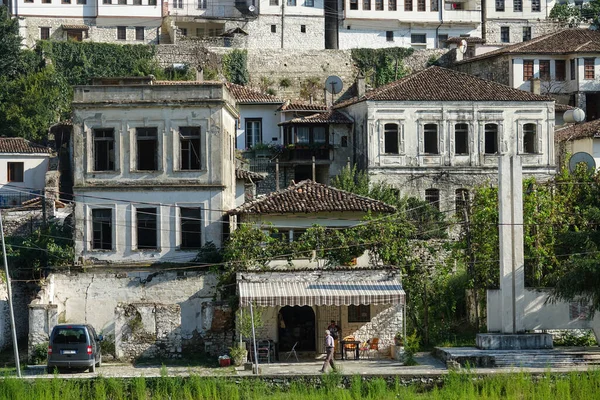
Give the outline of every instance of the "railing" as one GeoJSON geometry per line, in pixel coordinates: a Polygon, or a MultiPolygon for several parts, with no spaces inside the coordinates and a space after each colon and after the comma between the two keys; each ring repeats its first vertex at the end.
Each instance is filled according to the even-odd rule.
{"type": "Polygon", "coordinates": [[[30,190],[24,189],[21,191],[0,191],[0,208],[9,208],[22,205],[22,203],[37,197],[41,196],[42,192],[41,190],[30,190]]]}

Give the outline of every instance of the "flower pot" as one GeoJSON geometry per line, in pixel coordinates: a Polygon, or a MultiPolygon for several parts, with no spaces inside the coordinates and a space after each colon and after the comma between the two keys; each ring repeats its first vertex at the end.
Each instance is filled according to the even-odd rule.
{"type": "Polygon", "coordinates": [[[227,367],[231,365],[231,359],[227,358],[221,358],[223,359],[219,359],[219,363],[221,367],[227,367]]]}

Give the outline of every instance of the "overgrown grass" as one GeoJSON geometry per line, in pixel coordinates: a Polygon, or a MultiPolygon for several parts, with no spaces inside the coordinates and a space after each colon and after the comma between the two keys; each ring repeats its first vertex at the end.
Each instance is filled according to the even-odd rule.
{"type": "Polygon", "coordinates": [[[449,374],[440,385],[419,385],[404,386],[398,378],[391,382],[381,378],[351,377],[349,383],[341,374],[333,373],[315,377],[303,377],[288,384],[267,382],[259,379],[245,379],[205,378],[195,375],[187,377],[169,377],[164,368],[159,378],[149,378],[139,377],[131,379],[107,378],[100,377],[93,379],[61,379],[58,375],[51,379],[22,380],[12,377],[6,377],[0,381],[0,400],[26,399],[45,400],[76,400],[83,399],[106,400],[190,400],[194,399],[213,400],[311,400],[315,399],[342,400],[434,399],[479,400],[513,399],[517,400],[554,400],[558,399],[585,400],[597,398],[600,388],[600,372],[596,371],[555,374],[548,373],[536,376],[525,373],[513,373],[482,377],[466,372],[449,374]]]}

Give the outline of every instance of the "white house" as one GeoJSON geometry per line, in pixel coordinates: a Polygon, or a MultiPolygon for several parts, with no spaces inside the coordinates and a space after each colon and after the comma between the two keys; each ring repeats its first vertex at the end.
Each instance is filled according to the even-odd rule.
{"type": "Polygon", "coordinates": [[[586,29],[565,29],[524,42],[515,44],[459,62],[455,65],[455,69],[516,88],[528,91],[532,90],[531,81],[535,77],[541,79],[540,93],[551,96],[561,103],[581,108],[586,112],[587,120],[593,120],[600,117],[600,32],[586,29]]]}
{"type": "Polygon", "coordinates": [[[184,262],[194,259],[199,248],[209,240],[220,246],[224,229],[223,214],[235,206],[235,154],[234,147],[237,113],[234,100],[223,83],[211,82],[156,82],[149,78],[121,82],[106,80],[105,84],[75,87],[73,106],[74,112],[73,141],[74,166],[75,230],[76,256],[89,263],[99,262],[132,264],[137,263],[184,262]]]}
{"type": "Polygon", "coordinates": [[[545,179],[554,174],[554,101],[550,98],[523,91],[444,68],[430,67],[335,106],[349,114],[355,119],[356,161],[360,167],[366,169],[373,181],[382,181],[395,186],[405,195],[421,198],[429,201],[443,211],[447,211],[461,208],[471,186],[497,181],[498,156],[506,154],[522,155],[524,175],[545,179]]]}
{"type": "Polygon", "coordinates": [[[8,138],[4,137],[0,139],[0,207],[19,205],[24,201],[40,195],[46,184],[46,175],[52,150],[47,147],[33,143],[23,138],[8,138]]]}

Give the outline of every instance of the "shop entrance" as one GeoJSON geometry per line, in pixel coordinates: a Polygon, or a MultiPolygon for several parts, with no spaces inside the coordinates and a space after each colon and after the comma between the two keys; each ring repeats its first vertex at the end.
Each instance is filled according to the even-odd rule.
{"type": "Polygon", "coordinates": [[[297,341],[296,351],[316,351],[315,328],[316,324],[315,319],[315,314],[313,310],[310,306],[286,306],[280,309],[279,316],[279,351],[289,351],[297,341]]]}

